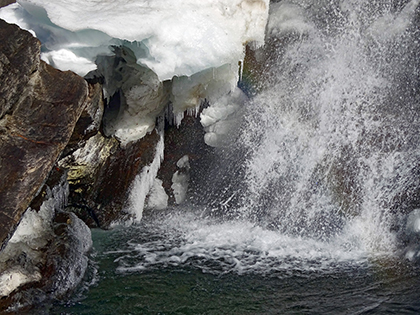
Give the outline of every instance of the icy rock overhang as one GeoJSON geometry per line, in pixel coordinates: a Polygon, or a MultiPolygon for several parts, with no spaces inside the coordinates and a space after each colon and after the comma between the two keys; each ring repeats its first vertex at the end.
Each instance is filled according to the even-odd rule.
{"type": "MultiPolygon", "coordinates": [[[[110,46],[126,47],[134,53],[136,63],[153,71],[161,82],[175,78],[173,103],[175,117],[181,118],[183,111],[197,107],[199,100],[217,98],[234,88],[238,80],[238,63],[244,59],[244,46],[248,43],[263,44],[268,15],[269,0],[138,0],[134,1],[116,0],[54,0],[20,0],[0,10],[0,17],[8,22],[17,24],[39,38],[43,45],[42,59],[60,70],[71,70],[83,76],[98,67],[95,63],[99,55],[113,55],[110,46]],[[212,75],[215,71],[219,78],[212,75]],[[225,87],[221,87],[221,80],[225,87]]],[[[153,127],[149,116],[139,129],[141,134],[153,127]]],[[[130,141],[137,137],[130,134],[130,141]]],[[[131,128],[129,123],[122,128],[131,128]]]]}

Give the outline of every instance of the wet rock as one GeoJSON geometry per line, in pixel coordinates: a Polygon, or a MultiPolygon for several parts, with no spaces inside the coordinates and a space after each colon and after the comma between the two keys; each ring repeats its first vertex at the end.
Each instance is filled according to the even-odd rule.
{"type": "Polygon", "coordinates": [[[210,156],[210,152],[214,149],[205,144],[204,139],[205,132],[200,122],[199,118],[192,116],[186,116],[179,127],[169,124],[166,125],[165,132],[165,139],[164,160],[159,170],[157,178],[162,181],[162,186],[168,196],[168,205],[173,205],[177,203],[176,196],[173,185],[173,180],[174,174],[183,174],[187,176],[189,180],[189,185],[193,186],[200,181],[202,174],[196,173],[200,169],[197,165],[207,165],[206,159],[210,156]],[[178,162],[183,159],[188,161],[188,176],[187,173],[187,167],[183,164],[178,162]]]}
{"type": "Polygon", "coordinates": [[[68,180],[70,184],[69,207],[74,212],[90,226],[98,226],[106,229],[114,221],[123,221],[129,219],[130,215],[124,211],[127,205],[129,192],[134,179],[140,172],[144,166],[149,165],[154,159],[156,146],[160,138],[158,132],[154,131],[138,141],[129,143],[123,147],[116,139],[104,137],[100,132],[86,141],[85,145],[60,161],[58,166],[68,170],[68,180]]]}
{"type": "Polygon", "coordinates": [[[118,140],[113,137],[104,137],[102,126],[105,100],[103,96],[101,84],[94,80],[89,79],[89,94],[87,104],[79,119],[69,142],[58,162],[57,167],[67,172],[67,179],[70,185],[70,190],[67,210],[74,212],[81,219],[91,227],[107,228],[113,222],[126,220],[130,218],[129,214],[124,211],[131,185],[134,179],[140,172],[142,168],[153,161],[156,145],[159,139],[156,130],[139,141],[134,141],[122,146],[118,140]]]}
{"type": "Polygon", "coordinates": [[[87,103],[76,125],[68,144],[61,155],[66,157],[78,149],[84,146],[89,139],[94,136],[100,131],[104,109],[104,102],[103,98],[102,87],[98,82],[94,84],[88,84],[89,91],[87,103]]]}
{"type": "Polygon", "coordinates": [[[5,248],[0,254],[0,312],[15,313],[30,312],[33,308],[41,305],[46,300],[61,298],[68,294],[80,283],[88,264],[87,254],[92,245],[91,234],[88,227],[72,213],[63,211],[68,192],[68,185],[63,175],[59,184],[51,189],[47,188],[47,193],[39,210],[29,209],[25,214],[15,233],[5,248]]]}
{"type": "Polygon", "coordinates": [[[0,0],[0,7],[3,7],[8,5],[12,3],[14,3],[17,1],[15,0],[0,0]]]}
{"type": "Polygon", "coordinates": [[[15,25],[9,25],[0,19],[0,79],[2,83],[0,90],[0,198],[2,202],[0,210],[0,243],[2,248],[14,230],[22,215],[39,191],[57,159],[69,140],[75,125],[84,107],[88,92],[85,80],[71,72],[61,72],[39,60],[40,42],[29,33],[20,29],[15,25]]]}

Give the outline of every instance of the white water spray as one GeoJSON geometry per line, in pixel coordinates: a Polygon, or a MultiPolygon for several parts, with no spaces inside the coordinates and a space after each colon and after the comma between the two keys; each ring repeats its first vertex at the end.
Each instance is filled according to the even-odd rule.
{"type": "MultiPolygon", "coordinates": [[[[200,179],[210,197],[197,193],[199,199],[211,200],[211,204],[202,202],[196,211],[188,204],[166,215],[161,213],[142,222],[141,232],[148,235],[145,241],[130,241],[117,259],[120,272],[131,272],[158,266],[190,265],[211,273],[241,273],[284,274],[317,270],[324,272],[341,268],[364,265],[376,260],[394,258],[405,248],[404,234],[410,236],[406,230],[407,214],[420,206],[418,202],[420,155],[418,77],[418,28],[415,23],[418,1],[291,1],[272,4],[265,50],[258,53],[263,57],[265,82],[257,95],[245,105],[242,126],[231,150],[224,148],[221,157],[227,157],[200,179]]],[[[418,247],[411,238],[405,257],[413,260],[417,255],[418,247]]]]}

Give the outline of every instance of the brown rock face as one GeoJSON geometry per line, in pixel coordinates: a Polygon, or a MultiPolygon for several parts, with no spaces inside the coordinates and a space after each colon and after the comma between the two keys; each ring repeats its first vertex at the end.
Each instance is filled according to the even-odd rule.
{"type": "Polygon", "coordinates": [[[71,138],[58,163],[59,168],[67,171],[67,179],[70,185],[70,190],[67,209],[71,210],[89,226],[107,228],[112,222],[127,219],[129,215],[124,210],[133,180],[141,171],[143,167],[149,165],[155,157],[156,145],[160,138],[156,131],[135,142],[131,142],[123,147],[115,138],[102,136],[101,128],[104,106],[102,87],[99,83],[90,83],[88,102],[77,123],[71,138]]]}
{"type": "Polygon", "coordinates": [[[143,167],[152,163],[156,150],[156,145],[160,138],[156,131],[155,131],[136,142],[132,142],[123,148],[115,138],[104,138],[100,132],[87,140],[85,145],[59,162],[60,167],[68,170],[68,180],[70,185],[69,208],[91,227],[99,226],[106,229],[112,222],[127,219],[129,215],[123,211],[127,204],[127,200],[131,185],[136,176],[140,173],[143,167]]]}
{"type": "Polygon", "coordinates": [[[17,103],[23,92],[29,88],[27,86],[32,74],[37,70],[40,62],[39,55],[41,44],[37,39],[27,32],[22,31],[19,27],[10,25],[4,21],[0,20],[0,107],[0,120],[10,110],[13,105],[17,103]]]}
{"type": "Polygon", "coordinates": [[[38,192],[61,152],[69,140],[75,125],[84,107],[88,92],[85,80],[71,72],[61,72],[39,60],[40,42],[29,33],[20,29],[15,25],[9,25],[0,19],[0,183],[0,245],[3,246],[19,221],[22,215],[38,192]]]}
{"type": "Polygon", "coordinates": [[[15,0],[0,0],[0,7],[3,7],[8,5],[12,3],[14,3],[17,1],[15,0]]]}

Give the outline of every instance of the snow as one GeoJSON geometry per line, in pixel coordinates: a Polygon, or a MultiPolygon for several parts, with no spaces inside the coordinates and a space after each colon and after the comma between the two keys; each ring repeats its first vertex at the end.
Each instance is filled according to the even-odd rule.
{"type": "MultiPolygon", "coordinates": [[[[10,5],[0,10],[0,17],[11,23],[15,23],[37,35],[50,53],[49,57],[58,60],[60,56],[69,56],[62,64],[56,63],[61,70],[70,61],[78,62],[73,55],[63,52],[63,49],[73,52],[76,56],[94,62],[96,55],[100,53],[107,53],[107,47],[112,44],[131,44],[131,50],[134,46],[138,63],[145,65],[154,71],[161,80],[171,79],[173,76],[190,75],[212,67],[219,67],[225,64],[237,65],[238,61],[243,60],[244,44],[250,42],[263,43],[265,27],[267,22],[269,0],[146,0],[129,1],[123,0],[54,0],[18,0],[17,4],[10,5]]],[[[86,66],[83,73],[93,65],[81,59],[80,63],[86,66]]]]}
{"type": "MultiPolygon", "coordinates": [[[[108,136],[116,136],[123,145],[141,138],[154,129],[156,118],[170,102],[176,122],[179,126],[186,112],[196,114],[204,100],[212,104],[236,89],[240,70],[237,64],[243,62],[246,44],[251,43],[256,47],[263,44],[268,16],[269,0],[130,0],[19,0],[15,3],[0,9],[0,18],[28,30],[42,41],[42,60],[61,70],[72,70],[83,77],[96,68],[99,76],[105,77],[104,94],[108,101],[121,88],[123,102],[120,113],[105,130],[108,136]],[[123,54],[124,66],[116,65],[112,56],[123,54]],[[162,83],[166,80],[171,80],[167,91],[162,91],[162,83]],[[146,74],[141,78],[133,69],[146,74]],[[149,70],[152,74],[144,70],[138,70],[136,66],[149,70]],[[138,79],[147,80],[143,85],[138,79]]],[[[229,131],[219,123],[208,127],[209,131],[206,142],[216,145],[224,140],[220,134],[229,131]]]]}
{"type": "Polygon", "coordinates": [[[63,71],[70,70],[82,76],[84,76],[89,72],[96,69],[96,65],[91,61],[90,62],[87,58],[79,57],[74,53],[66,49],[59,49],[59,50],[52,52],[41,53],[41,59],[52,66],[58,69],[63,71]]]}

